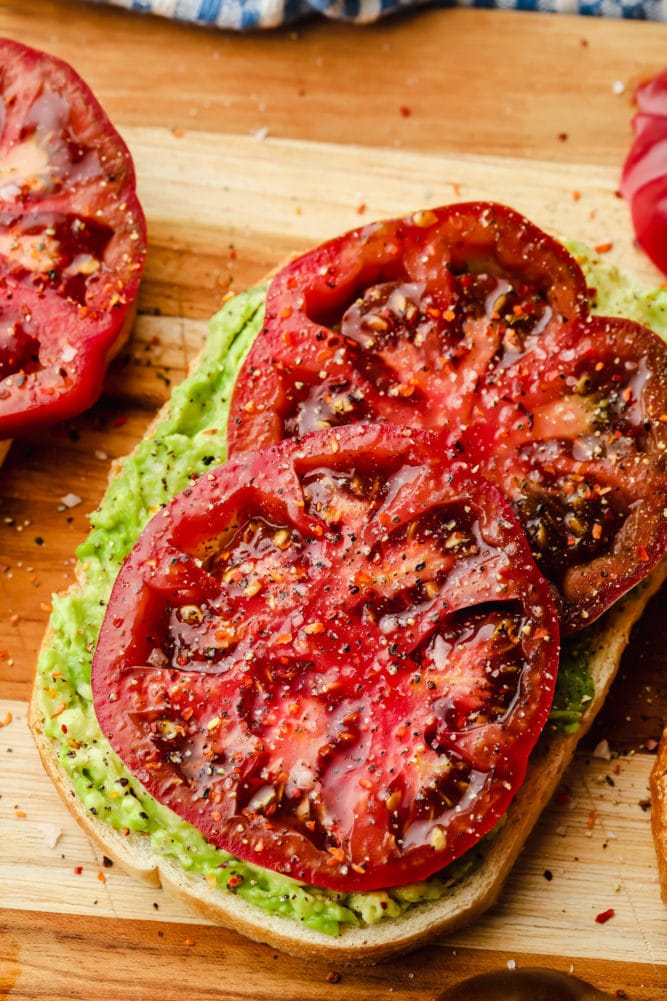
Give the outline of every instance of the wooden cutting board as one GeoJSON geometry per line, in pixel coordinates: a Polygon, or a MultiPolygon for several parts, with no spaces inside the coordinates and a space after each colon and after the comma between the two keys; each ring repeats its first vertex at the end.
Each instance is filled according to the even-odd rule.
{"type": "Polygon", "coordinates": [[[612,243],[608,256],[643,282],[660,280],[634,247],[626,207],[616,194],[619,166],[629,134],[630,92],[639,78],[659,70],[667,52],[667,26],[477,11],[431,11],[366,29],[316,23],[268,36],[232,36],[77,3],[0,3],[0,32],[48,49],[73,61],[115,118],[134,156],[148,222],[150,249],[136,327],[127,351],[112,365],[102,401],[83,417],[13,445],[0,475],[0,782],[0,997],[292,999],[434,998],[439,989],[479,970],[536,963],[575,973],[635,1001],[655,1001],[667,991],[667,913],[658,896],[646,782],[667,707],[666,634],[660,594],[637,630],[609,705],[527,845],[499,906],[471,928],[414,955],[371,969],[343,969],[284,957],[205,923],[159,892],[140,887],[104,861],[76,826],[42,772],[25,725],[26,702],[51,595],[71,581],[74,548],[86,533],[87,516],[101,497],[111,460],[130,451],[206,336],[206,321],[228,292],[256,281],[286,255],[367,220],[458,199],[491,198],[508,202],[547,228],[599,245],[612,243]],[[595,918],[611,908],[615,915],[603,924],[595,918]]]}

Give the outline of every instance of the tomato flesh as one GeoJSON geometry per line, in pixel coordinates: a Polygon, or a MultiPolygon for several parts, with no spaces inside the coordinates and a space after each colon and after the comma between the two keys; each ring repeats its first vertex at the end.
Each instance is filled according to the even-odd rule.
{"type": "Polygon", "coordinates": [[[465,852],[502,816],[524,776],[527,758],[549,713],[558,661],[558,620],[549,586],[536,569],[522,531],[500,491],[444,456],[434,436],[385,424],[317,432],[238,457],[201,478],[152,519],[117,576],[93,661],[92,681],[96,714],[111,744],[152,795],[199,828],[210,841],[245,859],[319,886],[345,890],[387,887],[425,878],[465,852]]]}
{"type": "Polygon", "coordinates": [[[635,136],[624,162],[620,187],[621,192],[630,204],[634,229],[637,241],[647,255],[662,272],[667,275],[667,70],[638,87],[635,95],[638,111],[632,122],[635,136]]]}
{"type": "Polygon", "coordinates": [[[227,430],[230,454],[308,431],[356,422],[389,422],[443,432],[450,452],[480,470],[507,493],[527,533],[540,567],[560,594],[562,629],[568,633],[590,623],[655,566],[667,548],[665,449],[667,445],[667,349],[657,336],[633,323],[590,317],[588,290],[580,267],[564,248],[511,209],[487,203],[453,205],[353,231],[295,260],[274,279],[267,294],[265,323],[237,378],[227,430]],[[644,528],[640,559],[628,541],[640,520],[644,528]]]}
{"type": "Polygon", "coordinates": [[[0,88],[3,97],[0,125],[0,438],[14,437],[36,426],[71,417],[89,407],[101,393],[106,364],[130,322],[145,257],[146,223],[137,196],[134,170],[129,151],[84,81],[64,62],[5,38],[0,41],[0,88]]]}

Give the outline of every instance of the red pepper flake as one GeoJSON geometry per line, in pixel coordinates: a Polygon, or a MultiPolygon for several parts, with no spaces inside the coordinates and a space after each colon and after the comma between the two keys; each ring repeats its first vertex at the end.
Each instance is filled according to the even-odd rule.
{"type": "Polygon", "coordinates": [[[238,874],[232,874],[227,882],[227,886],[229,890],[234,890],[240,886],[244,881],[244,877],[238,874]]]}
{"type": "Polygon", "coordinates": [[[601,924],[605,923],[615,916],[615,912],[613,908],[608,908],[608,909],[596,915],[595,918],[596,923],[601,924]]]}
{"type": "Polygon", "coordinates": [[[572,193],[572,197],[575,202],[579,201],[581,198],[581,192],[575,189],[572,193]]]}
{"type": "Polygon", "coordinates": [[[339,972],[335,971],[331,971],[327,973],[325,979],[327,983],[337,984],[342,980],[342,976],[339,972]]]}
{"type": "Polygon", "coordinates": [[[184,135],[184,131],[182,127],[173,127],[171,131],[173,136],[176,138],[182,138],[184,135]]]}
{"type": "Polygon", "coordinates": [[[360,215],[364,214],[366,210],[367,207],[365,202],[361,202],[356,208],[356,213],[360,215]]]}
{"type": "Polygon", "coordinates": [[[411,108],[406,105],[401,105],[399,109],[400,113],[402,117],[409,117],[411,114],[411,108]]]}
{"type": "Polygon", "coordinates": [[[570,802],[571,796],[569,791],[561,791],[557,796],[556,802],[560,805],[565,805],[570,802]]]}
{"type": "Polygon", "coordinates": [[[609,252],[613,248],[613,244],[610,240],[596,245],[594,249],[596,253],[600,254],[604,254],[609,252]]]}
{"type": "Polygon", "coordinates": [[[113,427],[121,427],[127,423],[127,417],[123,415],[119,415],[113,419],[112,424],[113,427]]]}
{"type": "Polygon", "coordinates": [[[12,714],[9,710],[5,715],[4,721],[0,721],[0,728],[7,726],[11,723],[13,718],[12,714]]]}
{"type": "Polygon", "coordinates": [[[595,824],[597,814],[595,809],[591,809],[589,813],[587,818],[586,825],[589,830],[593,828],[595,824]]]}
{"type": "Polygon", "coordinates": [[[642,545],[637,547],[636,552],[638,559],[643,562],[649,562],[649,556],[646,547],[642,545]]]}
{"type": "Polygon", "coordinates": [[[81,875],[83,872],[83,866],[79,865],[78,865],[74,867],[73,871],[75,875],[81,875]]]}
{"type": "Polygon", "coordinates": [[[97,876],[98,881],[105,883],[106,881],[106,876],[102,871],[98,871],[97,876]]]}
{"type": "Polygon", "coordinates": [[[193,947],[195,943],[194,940],[190,938],[186,938],[184,941],[184,944],[189,947],[193,947]]]}
{"type": "Polygon", "coordinates": [[[15,814],[16,818],[23,819],[27,817],[27,813],[23,810],[18,808],[15,809],[15,814]]]}

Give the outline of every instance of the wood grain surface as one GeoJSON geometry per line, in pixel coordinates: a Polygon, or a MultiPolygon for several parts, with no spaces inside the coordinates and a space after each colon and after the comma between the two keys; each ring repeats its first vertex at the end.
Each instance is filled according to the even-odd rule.
{"type": "Polygon", "coordinates": [[[637,1001],[656,1001],[667,993],[667,913],[659,899],[649,823],[647,779],[667,709],[665,593],[657,595],[636,632],[608,704],[570,772],[562,796],[546,811],[498,907],[476,926],[417,954],[376,968],[333,970],[325,964],[293,960],[202,923],[158,892],[141,888],[103,861],[76,827],[43,774],[25,728],[25,708],[52,595],[71,581],[74,550],[104,489],[111,460],[131,450],[205,338],[207,320],[227,292],[254,283],[286,255],[365,220],[460,198],[504,199],[548,228],[595,243],[613,242],[609,257],[646,283],[658,278],[634,247],[625,204],[615,195],[620,164],[629,140],[632,89],[638,81],[663,68],[667,53],[667,26],[496,11],[421,11],[364,29],[315,20],[276,33],[235,36],[85,3],[0,2],[0,32],[67,58],[85,77],[122,131],[134,156],[149,227],[149,254],[134,336],[110,370],[101,402],[76,420],[13,443],[0,474],[0,724],[0,861],[0,998],[301,999],[434,998],[445,985],[510,962],[572,970],[608,992],[637,1001]],[[612,746],[610,761],[591,755],[602,737],[612,746]],[[615,917],[602,925],[594,917],[611,906],[615,917]],[[81,500],[71,508],[61,501],[69,493],[81,500]]]}

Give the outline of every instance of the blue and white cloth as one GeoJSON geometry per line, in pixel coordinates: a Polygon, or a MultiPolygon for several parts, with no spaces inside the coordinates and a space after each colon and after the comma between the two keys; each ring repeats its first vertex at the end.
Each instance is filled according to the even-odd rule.
{"type": "MultiPolygon", "coordinates": [[[[427,3],[431,0],[95,0],[95,2],[110,3],[131,10],[159,15],[190,23],[239,30],[259,28],[270,28],[293,23],[306,16],[318,12],[331,18],[359,23],[373,22],[388,14],[427,3]]],[[[667,21],[667,0],[436,0],[431,6],[447,7],[456,6],[576,14],[640,20],[667,21]]]]}

